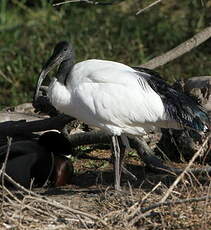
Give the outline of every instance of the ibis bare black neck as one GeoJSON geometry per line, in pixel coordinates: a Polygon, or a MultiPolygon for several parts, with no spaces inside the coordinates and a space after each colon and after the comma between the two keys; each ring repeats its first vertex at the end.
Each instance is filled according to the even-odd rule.
{"type": "Polygon", "coordinates": [[[72,68],[74,64],[72,58],[67,60],[66,60],[61,63],[58,70],[57,75],[58,81],[63,84],[66,85],[68,76],[69,76],[69,72],[70,73],[72,68]]]}

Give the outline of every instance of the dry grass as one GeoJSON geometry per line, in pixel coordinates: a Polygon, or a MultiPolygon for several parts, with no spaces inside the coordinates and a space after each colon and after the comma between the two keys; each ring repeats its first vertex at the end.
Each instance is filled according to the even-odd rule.
{"type": "MultiPolygon", "coordinates": [[[[72,186],[54,189],[39,189],[32,191],[24,188],[17,184],[4,173],[4,177],[9,180],[16,186],[17,190],[9,190],[2,182],[0,195],[1,204],[0,229],[188,229],[211,229],[211,179],[209,175],[202,175],[196,176],[185,173],[176,178],[176,182],[172,184],[172,176],[160,175],[147,172],[146,176],[138,186],[128,183],[124,186],[122,192],[116,192],[111,188],[101,183],[91,187],[81,189],[81,188],[72,186]]],[[[186,166],[188,167],[193,166],[193,160],[186,166]]],[[[201,152],[198,151],[193,158],[201,152]]]]}
{"type": "Polygon", "coordinates": [[[159,205],[160,201],[169,188],[163,182],[159,182],[151,191],[143,187],[129,190],[118,193],[110,189],[104,190],[84,190],[65,188],[59,190],[41,191],[36,191],[36,193],[19,188],[19,191],[13,192],[1,187],[4,192],[1,196],[1,216],[0,225],[1,229],[119,229],[136,229],[142,226],[146,229],[183,229],[187,228],[194,229],[210,229],[211,225],[211,205],[210,201],[211,195],[210,191],[209,176],[207,176],[207,183],[202,185],[200,182],[192,177],[185,178],[174,190],[167,201],[163,205],[159,205]]]}

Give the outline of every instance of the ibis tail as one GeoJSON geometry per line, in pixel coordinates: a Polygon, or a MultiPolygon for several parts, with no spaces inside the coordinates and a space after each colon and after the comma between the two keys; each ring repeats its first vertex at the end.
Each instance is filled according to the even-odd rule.
{"type": "Polygon", "coordinates": [[[174,120],[178,122],[183,128],[187,128],[192,129],[198,131],[207,132],[209,125],[209,118],[207,113],[203,107],[198,103],[197,99],[190,96],[182,92],[177,90],[172,86],[168,84],[161,78],[157,72],[147,69],[139,67],[133,67],[140,75],[146,79],[148,83],[155,92],[160,96],[165,108],[165,112],[168,114],[169,118],[174,120]]]}

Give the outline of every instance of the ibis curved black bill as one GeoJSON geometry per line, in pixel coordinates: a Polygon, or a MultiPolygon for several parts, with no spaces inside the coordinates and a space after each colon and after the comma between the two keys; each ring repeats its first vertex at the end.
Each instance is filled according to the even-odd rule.
{"type": "Polygon", "coordinates": [[[49,72],[56,66],[61,64],[63,61],[72,59],[74,55],[72,54],[74,53],[71,44],[65,41],[61,41],[63,42],[59,42],[55,47],[52,55],[45,64],[40,74],[39,78],[37,82],[35,95],[34,96],[34,100],[36,101],[38,97],[39,93],[39,90],[41,85],[48,73],[49,72]]]}
{"type": "Polygon", "coordinates": [[[49,72],[56,66],[60,64],[62,62],[62,58],[60,56],[56,56],[53,54],[48,60],[44,66],[40,74],[37,82],[36,89],[34,97],[35,102],[36,101],[39,95],[39,91],[42,84],[42,83],[46,77],[49,72]]]}

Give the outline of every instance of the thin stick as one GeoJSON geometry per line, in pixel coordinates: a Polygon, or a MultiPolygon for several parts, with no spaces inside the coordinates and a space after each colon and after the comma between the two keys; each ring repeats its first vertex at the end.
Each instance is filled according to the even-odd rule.
{"type": "Polygon", "coordinates": [[[148,193],[139,201],[137,202],[129,208],[127,212],[131,214],[127,215],[126,219],[129,221],[131,219],[137,214],[137,209],[134,209],[139,206],[140,206],[143,201],[146,200],[149,195],[153,192],[160,186],[161,186],[161,182],[160,182],[155,186],[154,187],[154,188],[148,193]]]}
{"type": "MultiPolygon", "coordinates": [[[[134,213],[133,211],[133,214],[134,218],[129,221],[129,225],[132,226],[139,220],[148,216],[150,211],[161,206],[168,206],[172,204],[191,203],[191,202],[202,201],[206,201],[210,199],[211,199],[211,196],[204,196],[200,198],[195,198],[182,200],[172,201],[166,201],[166,200],[173,191],[173,190],[175,187],[184,176],[187,172],[195,160],[201,153],[202,150],[209,140],[209,139],[211,135],[209,135],[202,145],[200,149],[196,152],[192,158],[189,163],[181,174],[177,178],[168,190],[166,194],[161,200],[160,202],[149,206],[145,208],[142,208],[138,207],[134,213]]],[[[131,214],[129,214],[128,217],[131,217],[131,214]]]]}
{"type": "Polygon", "coordinates": [[[173,190],[184,176],[190,168],[193,163],[196,159],[201,153],[203,149],[208,142],[210,137],[211,137],[211,135],[209,135],[204,142],[198,151],[197,151],[189,162],[188,164],[182,173],[181,173],[170,187],[163,198],[162,198],[160,202],[165,202],[166,200],[172,192],[173,190]]]}
{"type": "Polygon", "coordinates": [[[37,201],[48,204],[55,207],[60,208],[75,214],[78,215],[84,216],[94,220],[97,221],[99,221],[99,223],[103,224],[103,225],[108,227],[108,225],[105,221],[98,217],[94,215],[87,213],[86,213],[82,211],[73,209],[60,203],[56,202],[56,201],[45,198],[43,199],[40,195],[40,197],[33,198],[37,201]]]}
{"type": "Polygon", "coordinates": [[[3,199],[1,206],[1,207],[3,210],[4,198],[5,193],[4,186],[5,172],[8,159],[10,151],[12,139],[11,137],[8,137],[8,143],[7,150],[4,162],[0,171],[1,180],[2,184],[2,201],[3,199]]]}
{"type": "Polygon", "coordinates": [[[11,84],[13,84],[13,81],[8,77],[0,70],[0,74],[5,80],[11,84]]]}
{"type": "Polygon", "coordinates": [[[145,208],[140,208],[137,213],[140,212],[140,214],[130,221],[129,226],[133,226],[137,221],[148,216],[150,216],[149,211],[150,211],[162,206],[167,206],[181,204],[197,202],[209,200],[211,199],[211,196],[202,196],[204,197],[200,197],[187,199],[180,200],[170,201],[156,203],[145,208]]]}
{"type": "Polygon", "coordinates": [[[146,7],[142,9],[141,9],[135,14],[137,15],[144,12],[145,11],[154,6],[161,2],[163,0],[158,0],[152,3],[146,7]]]}
{"type": "MultiPolygon", "coordinates": [[[[18,189],[22,191],[27,193],[28,194],[34,195],[35,196],[39,196],[39,195],[32,191],[27,189],[16,182],[8,175],[5,173],[4,175],[6,179],[18,189]]],[[[1,171],[0,169],[0,175],[1,173],[2,169],[1,171]]]]}
{"type": "MultiPolygon", "coordinates": [[[[57,202],[49,199],[45,197],[44,198],[38,194],[35,193],[25,188],[14,181],[11,177],[6,174],[5,173],[5,178],[11,182],[14,186],[31,195],[31,198],[37,201],[48,204],[49,205],[54,206],[54,207],[63,209],[72,213],[76,215],[79,215],[90,218],[91,219],[97,221],[103,225],[108,227],[108,224],[103,220],[97,216],[87,213],[77,210],[76,210],[64,205],[57,202]]],[[[30,196],[26,197],[29,198],[30,198],[30,196]]]]}
{"type": "MultiPolygon", "coordinates": [[[[116,1],[104,2],[100,2],[93,0],[94,1],[90,0],[67,0],[69,1],[65,1],[58,3],[53,4],[53,6],[57,6],[69,3],[74,3],[83,2],[88,4],[97,5],[111,5],[115,3],[115,2],[116,1]]],[[[117,0],[116,2],[120,2],[125,0],[117,0]]]]}
{"type": "MultiPolygon", "coordinates": [[[[10,190],[5,187],[4,186],[4,190],[8,193],[8,195],[12,197],[12,199],[14,199],[17,203],[21,202],[10,190]]],[[[9,200],[8,196],[7,197],[9,200]]],[[[2,189],[3,189],[3,188],[2,187],[2,189]]]]}
{"type": "Polygon", "coordinates": [[[206,202],[205,200],[204,211],[203,218],[204,216],[203,221],[203,225],[202,223],[203,229],[208,229],[207,223],[208,221],[208,217],[207,216],[209,212],[208,210],[208,206],[209,196],[208,195],[210,194],[211,188],[211,180],[208,187],[207,197],[206,202]]]}
{"type": "Polygon", "coordinates": [[[49,199],[45,197],[43,199],[40,195],[33,192],[25,188],[17,183],[10,177],[6,174],[5,173],[5,178],[11,182],[14,186],[27,193],[32,196],[32,195],[35,197],[32,197],[34,200],[39,201],[43,203],[45,203],[55,207],[63,209],[69,211],[74,214],[84,216],[99,222],[99,223],[103,224],[103,225],[108,227],[108,224],[103,220],[97,216],[87,213],[77,210],[71,208],[67,206],[61,204],[55,201],[49,199]]]}

